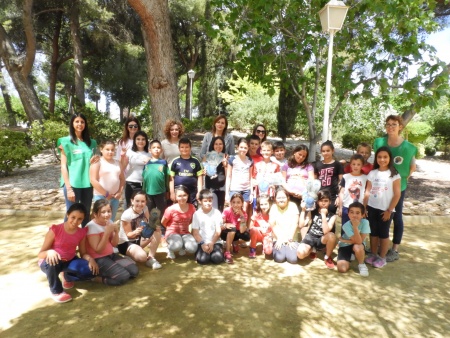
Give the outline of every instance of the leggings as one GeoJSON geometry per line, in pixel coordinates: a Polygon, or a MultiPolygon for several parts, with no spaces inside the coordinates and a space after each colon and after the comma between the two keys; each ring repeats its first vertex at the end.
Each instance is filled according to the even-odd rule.
{"type": "Polygon", "coordinates": [[[403,210],[403,204],[405,196],[406,190],[406,189],[401,192],[401,196],[395,208],[395,212],[393,218],[394,227],[393,228],[393,243],[396,244],[400,244],[401,242],[404,230],[403,215],[402,216],[403,210]]]}
{"type": "Polygon", "coordinates": [[[137,276],[139,272],[138,267],[132,259],[115,254],[108,255],[95,259],[99,267],[100,275],[104,284],[112,286],[117,286],[122,285],[127,282],[131,278],[133,278],[137,276]]]}
{"type": "Polygon", "coordinates": [[[219,264],[223,262],[224,261],[223,252],[223,248],[222,244],[215,243],[214,246],[213,250],[210,254],[203,251],[203,250],[199,244],[196,254],[196,260],[198,264],[205,265],[211,263],[215,264],[219,264]]]}
{"type": "Polygon", "coordinates": [[[188,253],[195,253],[197,250],[198,245],[193,235],[189,234],[179,235],[181,234],[170,234],[166,239],[166,240],[168,244],[168,248],[170,251],[177,252],[184,248],[188,253]]]}
{"type": "MultiPolygon", "coordinates": [[[[298,242],[293,242],[294,244],[294,248],[289,247],[291,246],[286,245],[282,245],[280,249],[276,250],[275,246],[273,248],[273,253],[274,261],[278,263],[281,263],[287,261],[292,264],[296,264],[298,260],[297,255],[298,242]]],[[[274,245],[275,245],[276,242],[274,242],[274,245]]]]}

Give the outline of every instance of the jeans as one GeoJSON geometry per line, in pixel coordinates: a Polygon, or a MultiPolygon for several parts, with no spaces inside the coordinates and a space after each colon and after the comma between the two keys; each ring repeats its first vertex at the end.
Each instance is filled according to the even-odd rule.
{"type": "MultiPolygon", "coordinates": [[[[112,222],[114,222],[120,202],[118,199],[112,198],[108,200],[110,204],[111,208],[111,213],[112,211],[111,218],[112,222]]],[[[96,201],[102,199],[106,199],[106,197],[102,195],[94,195],[93,201],[95,202],[96,201]]]]}
{"type": "Polygon", "coordinates": [[[223,262],[224,262],[223,251],[223,245],[221,244],[215,243],[217,244],[214,244],[212,252],[210,254],[203,251],[203,250],[199,244],[196,254],[196,260],[199,264],[204,265],[211,263],[215,264],[219,264],[223,262]]]}
{"type": "Polygon", "coordinates": [[[95,277],[89,268],[88,261],[76,257],[69,261],[64,261],[60,260],[57,265],[52,266],[48,264],[45,260],[41,263],[40,267],[42,271],[46,274],[49,284],[50,289],[53,294],[58,294],[63,292],[63,288],[61,280],[59,278],[59,274],[64,271],[64,276],[67,281],[74,281],[89,280],[95,277]]]}
{"type": "MultiPolygon", "coordinates": [[[[65,184],[63,187],[64,198],[65,196],[66,211],[75,203],[80,203],[84,205],[87,211],[84,218],[82,222],[82,228],[90,221],[90,212],[93,196],[93,187],[85,188],[78,188],[72,187],[75,195],[75,202],[69,201],[67,197],[67,190],[65,184]]],[[[64,221],[67,221],[67,213],[64,218],[64,221]]]]}
{"type": "Polygon", "coordinates": [[[404,228],[403,217],[402,213],[404,200],[406,191],[406,189],[401,192],[401,194],[400,198],[395,208],[395,213],[393,217],[394,228],[393,229],[393,243],[396,244],[400,244],[402,239],[404,228]]]}

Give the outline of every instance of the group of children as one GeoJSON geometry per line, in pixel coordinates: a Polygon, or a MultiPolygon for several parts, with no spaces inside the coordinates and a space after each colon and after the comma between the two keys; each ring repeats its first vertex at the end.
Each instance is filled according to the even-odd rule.
{"type": "MultiPolygon", "coordinates": [[[[163,235],[167,244],[167,258],[171,259],[192,253],[199,264],[233,263],[233,255],[239,251],[243,242],[250,242],[248,258],[256,258],[258,243],[262,243],[262,250],[266,257],[273,256],[274,261],[295,263],[307,257],[315,259],[318,251],[324,250],[324,262],[329,269],[336,267],[331,255],[338,244],[337,269],[341,272],[348,272],[353,254],[358,262],[359,273],[368,277],[367,263],[379,268],[386,264],[386,254],[389,248],[389,228],[394,208],[400,196],[400,178],[394,169],[392,155],[388,147],[382,147],[377,150],[373,167],[367,161],[371,154],[371,147],[365,143],[361,145],[346,167],[334,159],[334,146],[329,140],[321,145],[322,160],[312,164],[308,162],[309,150],[305,145],[296,146],[289,158],[285,158],[286,150],[282,142],[261,141],[257,136],[239,139],[236,145],[236,155],[224,156],[213,177],[208,175],[199,160],[191,154],[191,141],[182,137],[179,142],[180,155],[170,163],[160,157],[162,144],[157,140],[149,141],[147,135],[140,131],[134,137],[133,148],[121,152],[121,160],[116,160],[114,142],[107,141],[100,146],[102,157],[90,166],[90,180],[94,190],[94,203],[91,220],[85,228],[78,228],[88,211],[77,202],[67,212],[66,222],[50,227],[39,255],[41,269],[47,274],[53,299],[58,302],[70,301],[71,297],[62,290],[73,287],[73,281],[93,279],[108,285],[120,285],[138,275],[137,261],[155,269],[163,267],[154,257],[163,235]],[[316,177],[321,184],[315,208],[308,210],[302,197],[308,185],[316,177]],[[119,227],[114,221],[123,190],[128,191],[127,208],[122,214],[119,227]],[[337,216],[342,216],[342,232],[339,238],[334,234],[337,216]],[[371,253],[365,258],[364,239],[370,234],[371,253]],[[75,254],[78,246],[81,259],[75,254]],[[298,231],[302,239],[298,243],[298,231]],[[62,281],[57,277],[62,272],[62,281]]],[[[208,150],[224,154],[225,142],[223,137],[214,137],[208,150]]]]}

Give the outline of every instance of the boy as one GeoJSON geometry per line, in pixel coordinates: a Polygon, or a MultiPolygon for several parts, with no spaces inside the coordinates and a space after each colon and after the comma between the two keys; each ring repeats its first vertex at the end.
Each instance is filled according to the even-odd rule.
{"type": "Polygon", "coordinates": [[[170,169],[170,174],[171,178],[169,183],[170,189],[170,198],[174,203],[176,202],[175,191],[175,186],[182,185],[186,186],[190,192],[190,196],[189,203],[194,204],[196,207],[198,196],[198,192],[203,189],[203,168],[199,160],[195,157],[191,156],[191,141],[187,138],[180,138],[179,145],[180,156],[175,158],[172,162],[170,169]]]}
{"type": "Polygon", "coordinates": [[[264,141],[261,145],[261,152],[262,160],[254,164],[252,171],[252,186],[255,187],[253,201],[255,202],[254,205],[256,208],[256,198],[262,193],[267,193],[272,198],[275,192],[267,186],[268,190],[260,191],[260,186],[257,185],[263,181],[265,181],[268,183],[274,180],[273,179],[272,174],[276,173],[280,173],[280,166],[270,160],[273,153],[273,147],[272,143],[268,141],[264,141]]]}
{"type": "Polygon", "coordinates": [[[348,212],[348,208],[351,203],[357,201],[362,203],[364,198],[365,191],[367,179],[366,175],[362,173],[362,169],[364,164],[364,160],[363,156],[359,154],[356,154],[351,157],[349,166],[351,166],[351,173],[344,174],[341,180],[340,185],[338,215],[342,217],[342,225],[349,221],[348,212]]]}
{"type": "MultiPolygon", "coordinates": [[[[363,159],[363,165],[361,170],[363,174],[368,175],[368,174],[373,168],[373,164],[369,163],[368,160],[371,156],[372,148],[368,143],[362,142],[357,147],[356,153],[362,155],[363,159]]],[[[344,163],[345,166],[344,169],[344,173],[350,173],[352,170],[350,164],[345,165],[347,163],[344,163]]]]}
{"type": "Polygon", "coordinates": [[[209,189],[204,189],[199,192],[198,201],[201,207],[194,213],[192,223],[192,232],[194,237],[198,244],[198,248],[196,254],[196,262],[203,265],[210,263],[219,264],[224,261],[223,254],[223,245],[220,239],[222,216],[218,210],[212,208],[213,194],[209,189]]]}
{"type": "Polygon", "coordinates": [[[253,164],[254,164],[262,160],[263,157],[259,154],[258,150],[260,146],[261,142],[259,137],[256,135],[252,135],[249,140],[249,150],[247,156],[249,156],[253,162],[253,164]]]}
{"type": "Polygon", "coordinates": [[[277,163],[280,167],[281,168],[287,161],[286,157],[285,159],[286,149],[284,143],[280,141],[276,141],[273,145],[273,150],[274,156],[271,156],[271,161],[277,163]]]}
{"type": "Polygon", "coordinates": [[[368,234],[370,234],[370,228],[368,220],[364,218],[365,213],[365,209],[363,204],[359,202],[353,202],[349,207],[348,213],[350,220],[343,225],[343,233],[339,240],[338,258],[337,265],[338,271],[344,273],[348,271],[350,267],[350,259],[353,252],[358,262],[359,271],[361,276],[367,277],[369,274],[368,269],[364,261],[365,251],[363,242],[368,234]]]}

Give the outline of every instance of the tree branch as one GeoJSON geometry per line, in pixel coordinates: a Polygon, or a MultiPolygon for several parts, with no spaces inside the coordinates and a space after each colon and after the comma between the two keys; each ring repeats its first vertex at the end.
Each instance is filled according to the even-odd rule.
{"type": "Polygon", "coordinates": [[[36,51],[36,40],[34,32],[33,22],[32,17],[32,12],[33,0],[24,0],[23,9],[23,13],[22,17],[25,35],[26,37],[26,50],[25,59],[23,63],[23,67],[21,71],[22,75],[24,78],[28,77],[32,69],[34,63],[36,51]]]}

